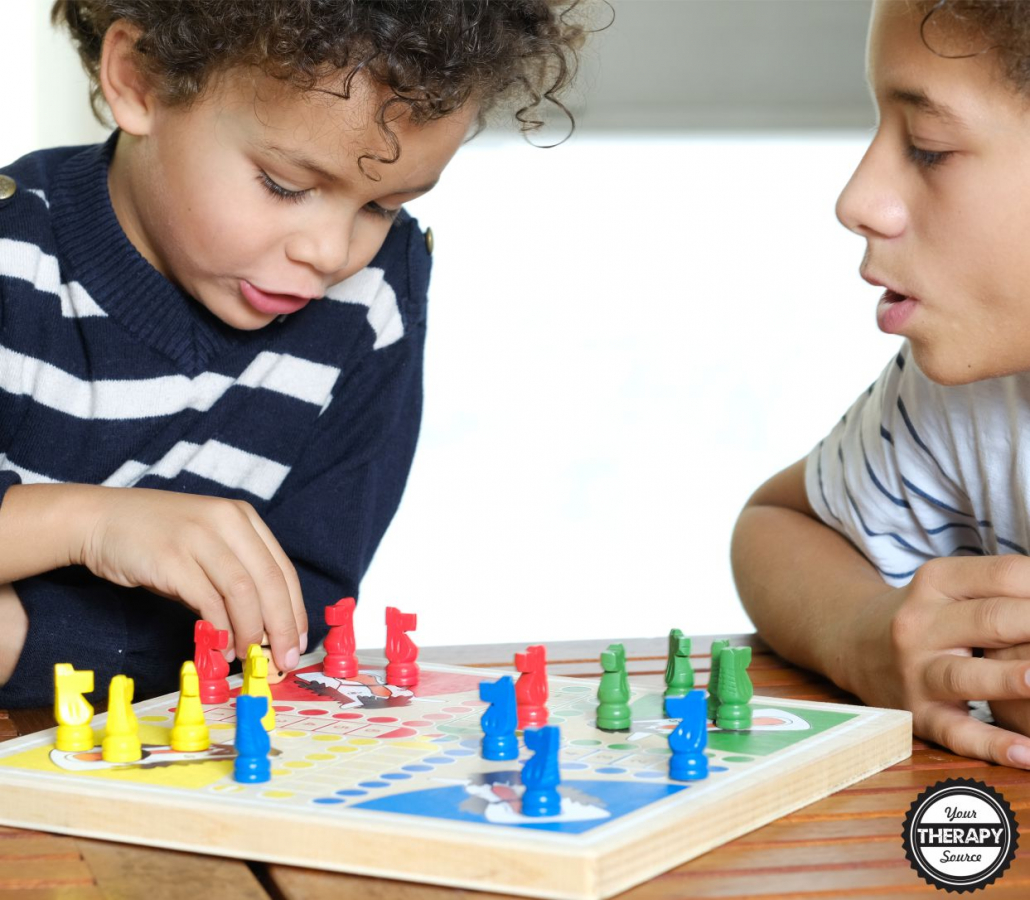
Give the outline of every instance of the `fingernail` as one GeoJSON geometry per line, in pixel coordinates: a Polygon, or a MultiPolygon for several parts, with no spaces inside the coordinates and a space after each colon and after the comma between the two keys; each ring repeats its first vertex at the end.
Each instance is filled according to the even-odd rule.
{"type": "Polygon", "coordinates": [[[236,659],[236,653],[234,648],[230,648],[225,655],[226,662],[231,663],[236,659]]]}
{"type": "Polygon", "coordinates": [[[286,668],[290,670],[296,668],[299,663],[300,654],[297,648],[291,648],[287,653],[285,658],[286,668]]]}
{"type": "Polygon", "coordinates": [[[1020,744],[1016,744],[1009,748],[1008,755],[1009,760],[1015,765],[1026,768],[1030,768],[1030,747],[1020,744]]]}
{"type": "MultiPolygon", "coordinates": [[[[302,654],[306,652],[308,644],[308,632],[303,632],[300,636],[300,653],[302,654]]],[[[1030,679],[1030,673],[1028,673],[1028,679],[1030,679]]]]}

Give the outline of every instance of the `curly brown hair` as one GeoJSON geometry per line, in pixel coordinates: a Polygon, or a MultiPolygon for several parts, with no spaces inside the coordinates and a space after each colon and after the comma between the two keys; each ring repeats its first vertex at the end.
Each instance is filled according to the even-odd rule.
{"type": "Polygon", "coordinates": [[[322,91],[326,80],[341,72],[344,76],[340,91],[326,91],[348,98],[354,77],[364,73],[390,92],[377,111],[377,122],[394,155],[379,161],[395,161],[400,148],[387,125],[397,106],[405,108],[416,125],[448,115],[472,100],[479,104],[478,125],[482,129],[488,113],[502,101],[522,102],[514,116],[524,134],[540,128],[540,104],[548,102],[568,118],[570,135],[575,121],[559,96],[575,77],[578,50],[587,29],[573,12],[581,0],[56,0],[51,10],[52,23],[68,27],[90,81],[90,99],[95,117],[105,125],[104,100],[98,77],[104,36],[115,20],[126,20],[141,30],[135,46],[141,71],[165,104],[188,106],[202,95],[213,76],[238,67],[252,67],[301,91],[322,91]]]}
{"type": "Polygon", "coordinates": [[[933,52],[943,57],[956,59],[991,54],[1005,76],[1017,90],[1030,94],[1030,3],[1025,0],[923,0],[919,5],[924,12],[921,28],[922,42],[933,52]]]}

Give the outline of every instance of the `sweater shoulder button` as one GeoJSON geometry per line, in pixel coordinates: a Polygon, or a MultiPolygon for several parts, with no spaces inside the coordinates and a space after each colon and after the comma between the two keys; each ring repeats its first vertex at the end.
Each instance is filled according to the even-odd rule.
{"type": "Polygon", "coordinates": [[[0,201],[4,201],[9,199],[14,196],[17,190],[17,184],[13,178],[5,175],[0,175],[0,201]]]}

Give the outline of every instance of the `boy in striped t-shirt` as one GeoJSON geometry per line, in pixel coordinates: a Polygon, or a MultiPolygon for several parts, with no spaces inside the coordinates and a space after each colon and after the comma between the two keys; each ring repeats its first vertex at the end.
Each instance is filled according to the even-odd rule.
{"type": "Polygon", "coordinates": [[[738,520],[732,549],[740,596],[759,630],[780,654],[825,674],[869,704],[911,709],[915,733],[965,755],[1030,769],[1030,465],[1030,4],[947,0],[900,3],[878,1],[874,7],[868,47],[868,75],[880,118],[873,142],[838,202],[838,219],[867,242],[861,276],[884,290],[877,312],[880,329],[907,339],[900,353],[810,455],[771,479],[754,494],[738,520]],[[989,700],[995,725],[970,715],[967,700],[989,700]]]}
{"type": "Polygon", "coordinates": [[[101,699],[110,676],[128,673],[142,695],[173,689],[198,615],[232,632],[230,655],[268,634],[275,663],[288,670],[325,632],[320,610],[343,595],[353,595],[402,495],[418,434],[431,234],[423,234],[402,206],[431,189],[461,143],[501,99],[522,99],[519,121],[533,127],[535,106],[567,86],[581,30],[550,0],[505,3],[248,0],[57,0],[52,15],[70,29],[92,82],[95,111],[104,102],[118,128],[104,145],[39,151],[0,170],[0,708],[42,704],[52,699],[51,667],[59,661],[94,670],[101,699]]]}

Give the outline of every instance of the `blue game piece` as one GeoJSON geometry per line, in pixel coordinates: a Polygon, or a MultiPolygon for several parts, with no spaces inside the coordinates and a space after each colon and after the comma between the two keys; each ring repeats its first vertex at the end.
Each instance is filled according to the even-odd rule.
{"type": "Polygon", "coordinates": [[[682,781],[705,779],[708,775],[708,761],[704,751],[707,744],[707,722],[705,694],[703,690],[693,690],[684,696],[664,698],[668,717],[682,719],[669,735],[668,741],[671,751],[669,778],[682,781]]]}
{"type": "Polygon", "coordinates": [[[268,698],[263,696],[253,696],[241,694],[236,698],[236,728],[234,744],[237,754],[234,766],[234,777],[237,782],[248,783],[258,783],[270,781],[271,769],[269,757],[270,745],[269,737],[261,721],[268,711],[268,698]]]}
{"type": "Polygon", "coordinates": [[[521,813],[526,816],[542,817],[558,815],[561,811],[561,797],[557,789],[560,782],[558,755],[560,740],[560,729],[556,726],[545,726],[539,729],[526,729],[523,736],[527,748],[534,751],[534,755],[523,764],[521,779],[524,786],[521,813]]]}
{"type": "Polygon", "coordinates": [[[517,706],[515,689],[513,679],[506,675],[493,682],[484,681],[479,684],[480,699],[491,704],[480,719],[484,734],[482,741],[482,758],[495,761],[517,759],[519,754],[518,738],[516,734],[517,720],[517,706]]]}

